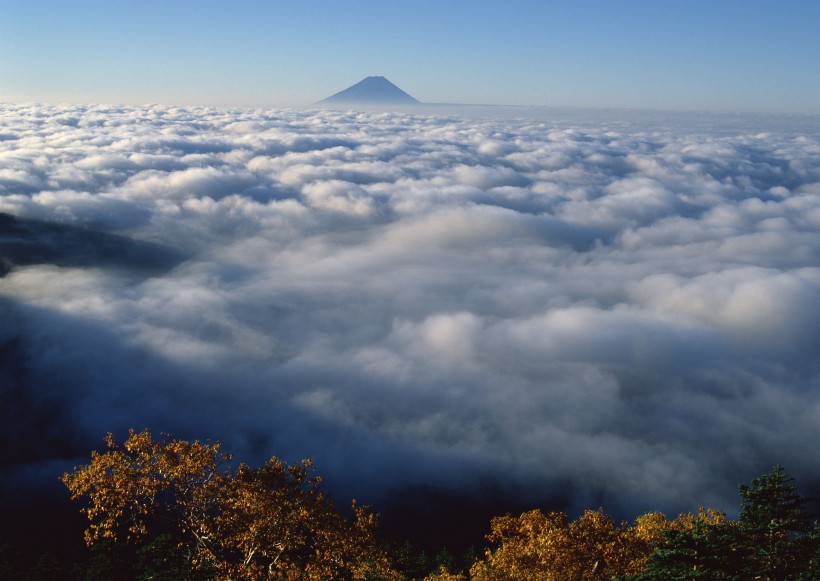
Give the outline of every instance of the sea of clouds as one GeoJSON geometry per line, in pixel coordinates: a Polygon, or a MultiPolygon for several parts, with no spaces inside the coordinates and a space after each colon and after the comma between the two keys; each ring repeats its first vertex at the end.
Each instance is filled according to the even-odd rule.
{"type": "Polygon", "coordinates": [[[602,506],[615,511],[692,510],[699,504],[736,507],[736,485],[781,463],[806,486],[820,483],[816,451],[820,436],[820,122],[816,119],[743,118],[743,122],[720,126],[720,117],[609,121],[550,114],[488,115],[146,107],[25,106],[0,104],[0,214],[0,351],[2,470],[10,482],[49,477],[85,460],[106,432],[146,427],[180,436],[217,439],[243,459],[311,457],[339,495],[379,501],[405,485],[467,490],[494,485],[535,500],[561,496],[569,507],[602,506]]]}

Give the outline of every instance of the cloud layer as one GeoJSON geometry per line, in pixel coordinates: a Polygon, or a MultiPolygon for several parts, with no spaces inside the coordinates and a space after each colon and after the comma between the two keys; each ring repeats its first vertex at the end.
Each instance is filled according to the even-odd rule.
{"type": "Polygon", "coordinates": [[[292,459],[310,456],[341,493],[379,499],[405,484],[456,489],[494,484],[538,499],[561,496],[577,507],[603,504],[616,510],[691,510],[698,502],[733,507],[736,484],[780,462],[807,483],[820,483],[820,469],[811,457],[820,433],[820,132],[812,118],[803,126],[753,118],[726,128],[699,119],[675,124],[549,120],[533,115],[516,119],[399,113],[181,108],[46,107],[0,106],[0,212],[13,216],[0,221],[1,373],[6,386],[5,473],[36,474],[74,463],[106,432],[145,426],[183,436],[219,438],[238,454],[258,459],[273,453],[292,459]]]}

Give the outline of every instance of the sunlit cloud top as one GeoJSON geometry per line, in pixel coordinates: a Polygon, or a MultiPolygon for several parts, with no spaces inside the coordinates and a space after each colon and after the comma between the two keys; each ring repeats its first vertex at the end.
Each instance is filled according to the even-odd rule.
{"type": "Polygon", "coordinates": [[[4,420],[4,437],[40,442],[36,454],[20,463],[66,461],[67,448],[84,452],[104,433],[136,425],[186,436],[219,438],[243,456],[313,457],[336,486],[376,498],[405,483],[460,488],[492,481],[542,495],[569,494],[572,502],[642,509],[692,510],[691,502],[732,505],[736,484],[780,461],[805,482],[820,482],[817,466],[802,453],[818,442],[820,310],[820,131],[753,117],[736,126],[708,129],[632,121],[584,123],[529,117],[513,119],[383,113],[147,107],[5,107],[0,108],[0,220],[2,343],[8,364],[0,369],[19,389],[21,414],[4,420]]]}

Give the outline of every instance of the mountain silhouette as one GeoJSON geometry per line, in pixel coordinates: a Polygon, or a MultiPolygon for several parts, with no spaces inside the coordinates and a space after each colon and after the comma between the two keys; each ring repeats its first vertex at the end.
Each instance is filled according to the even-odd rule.
{"type": "Polygon", "coordinates": [[[420,102],[398,87],[383,76],[369,76],[361,81],[319,102],[321,104],[419,104],[420,102]]]}

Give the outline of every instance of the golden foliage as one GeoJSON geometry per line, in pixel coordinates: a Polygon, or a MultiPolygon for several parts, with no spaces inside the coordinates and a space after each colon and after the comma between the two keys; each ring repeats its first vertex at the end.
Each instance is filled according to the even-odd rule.
{"type": "Polygon", "coordinates": [[[169,439],[155,440],[148,431],[137,433],[132,430],[121,448],[110,433],[106,438],[107,452],[92,454],[90,463],[62,476],[74,500],[84,499],[87,503],[82,510],[90,522],[84,536],[89,545],[104,539],[140,542],[158,525],[175,529],[179,548],[189,557],[191,569],[210,571],[219,579],[301,579],[361,579],[375,574],[384,580],[398,579],[375,536],[377,520],[373,512],[353,504],[354,521],[350,524],[319,489],[320,479],[313,475],[310,460],[291,466],[274,457],[256,470],[242,463],[233,471],[227,464],[231,457],[221,452],[220,445],[169,439]]]}
{"type": "Polygon", "coordinates": [[[725,512],[711,508],[706,508],[700,507],[697,514],[686,513],[678,516],[676,520],[671,523],[671,527],[677,530],[691,530],[697,525],[719,525],[731,522],[726,517],[725,512]]]}
{"type": "Polygon", "coordinates": [[[612,579],[614,577],[639,573],[645,566],[652,549],[650,544],[661,539],[662,531],[671,525],[662,513],[649,513],[637,519],[634,525],[623,523],[618,524],[601,510],[587,510],[577,520],[568,522],[568,516],[562,512],[543,513],[539,510],[533,510],[516,517],[509,515],[492,519],[488,540],[497,547],[486,552],[485,559],[474,564],[470,572],[473,581],[531,581],[612,579]]]}
{"type": "MultiPolygon", "coordinates": [[[[89,522],[85,537],[89,545],[102,541],[144,542],[160,531],[172,530],[179,553],[185,556],[191,571],[200,571],[215,579],[282,580],[366,579],[401,581],[376,536],[377,518],[373,512],[352,502],[352,520],[346,519],[323,493],[310,461],[289,465],[274,457],[257,469],[242,463],[232,469],[219,444],[153,438],[149,431],[131,432],[121,447],[110,433],[105,439],[107,452],[92,452],[91,462],[61,476],[73,499],[86,501],[82,510],[89,522]]],[[[493,548],[471,566],[468,577],[474,581],[600,580],[638,574],[646,567],[649,555],[668,530],[686,531],[702,525],[734,524],[721,511],[700,508],[697,514],[683,514],[670,521],[662,513],[646,513],[632,523],[617,523],[602,510],[588,510],[572,522],[565,513],[533,510],[514,517],[509,515],[493,518],[488,538],[493,548]]],[[[426,577],[424,581],[466,581],[468,576],[442,568],[426,577]]]]}

